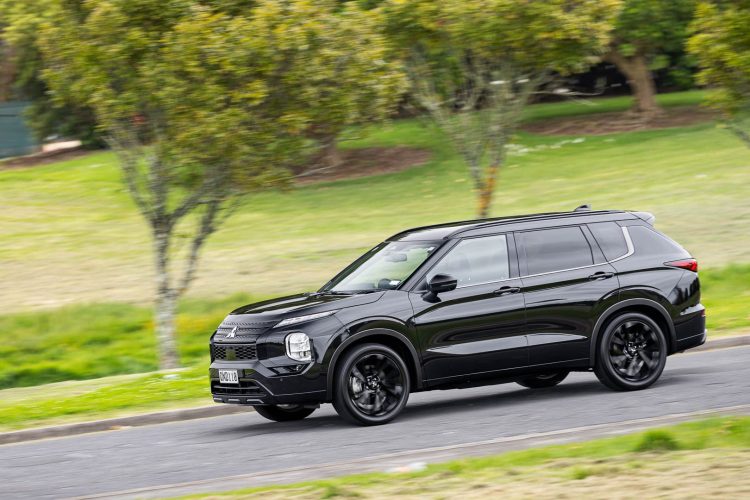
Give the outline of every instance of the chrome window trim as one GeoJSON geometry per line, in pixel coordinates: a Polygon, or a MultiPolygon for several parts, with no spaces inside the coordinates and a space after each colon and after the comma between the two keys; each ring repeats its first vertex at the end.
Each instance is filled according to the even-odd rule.
{"type": "Polygon", "coordinates": [[[621,260],[630,256],[634,253],[634,246],[633,244],[627,228],[623,226],[621,229],[625,238],[627,246],[627,252],[623,255],[617,258],[607,261],[609,263],[615,262],[621,260]]]}
{"type": "Polygon", "coordinates": [[[609,264],[626,258],[630,256],[634,253],[634,247],[628,231],[626,227],[621,227],[621,229],[625,238],[627,246],[627,253],[615,259],[609,260],[602,263],[589,265],[563,269],[559,270],[520,276],[520,278],[526,278],[546,275],[575,270],[590,268],[600,266],[603,264],[609,264]]]}
{"type": "MultiPolygon", "coordinates": [[[[466,288],[510,281],[526,278],[541,276],[581,269],[591,268],[600,266],[604,264],[610,264],[624,259],[634,254],[634,246],[627,228],[623,226],[621,229],[625,238],[627,247],[627,252],[623,255],[614,259],[605,261],[601,263],[584,266],[569,268],[541,273],[526,275],[518,275],[520,276],[484,283],[480,283],[458,286],[455,290],[466,288]]],[[[479,238],[491,236],[506,236],[506,244],[507,242],[507,233],[498,233],[500,234],[475,236],[468,238],[460,238],[461,241],[468,239],[479,238]]],[[[438,261],[433,267],[440,263],[438,261]]]]}

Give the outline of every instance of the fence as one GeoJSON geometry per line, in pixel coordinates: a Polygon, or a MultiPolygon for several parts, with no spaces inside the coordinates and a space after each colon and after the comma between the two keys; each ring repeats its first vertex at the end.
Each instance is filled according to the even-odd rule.
{"type": "Polygon", "coordinates": [[[10,102],[0,103],[0,158],[25,155],[37,151],[39,147],[31,132],[24,122],[23,112],[29,103],[15,101],[17,102],[10,102]]]}

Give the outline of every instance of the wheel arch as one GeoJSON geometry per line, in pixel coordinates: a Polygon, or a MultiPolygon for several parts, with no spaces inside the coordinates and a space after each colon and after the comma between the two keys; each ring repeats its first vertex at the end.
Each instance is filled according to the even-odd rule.
{"type": "Polygon", "coordinates": [[[669,313],[665,307],[654,300],[642,298],[634,298],[624,300],[613,305],[604,312],[599,318],[594,326],[590,348],[590,365],[593,367],[596,362],[597,348],[600,336],[603,331],[611,320],[622,313],[629,312],[637,312],[646,315],[657,323],[666,334],[666,338],[668,345],[668,354],[672,354],[676,345],[676,334],[673,321],[669,313]]]}
{"type": "Polygon", "coordinates": [[[411,380],[412,380],[410,390],[422,389],[422,371],[418,353],[407,337],[400,333],[393,330],[380,328],[361,331],[349,337],[338,346],[331,357],[327,372],[327,377],[326,399],[330,401],[333,397],[333,393],[336,367],[342,355],[351,348],[366,343],[376,343],[384,345],[394,350],[400,355],[407,366],[411,380]]]}

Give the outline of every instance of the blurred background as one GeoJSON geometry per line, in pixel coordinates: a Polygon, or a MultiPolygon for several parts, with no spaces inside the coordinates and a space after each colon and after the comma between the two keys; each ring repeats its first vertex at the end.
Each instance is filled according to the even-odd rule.
{"type": "Polygon", "coordinates": [[[318,288],[364,251],[403,228],[455,220],[568,210],[586,202],[596,209],[631,209],[655,213],[658,228],[680,242],[698,259],[711,339],[750,331],[750,125],[750,2],[675,0],[482,1],[372,0],[0,0],[0,429],[4,430],[205,404],[210,401],[206,378],[208,338],[227,312],[244,303],[318,288]]]}

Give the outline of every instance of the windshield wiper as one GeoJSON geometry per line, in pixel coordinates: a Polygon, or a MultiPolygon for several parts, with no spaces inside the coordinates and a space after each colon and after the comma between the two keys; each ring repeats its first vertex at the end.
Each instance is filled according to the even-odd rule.
{"type": "Polygon", "coordinates": [[[327,294],[334,295],[350,295],[361,294],[372,293],[384,290],[380,289],[361,289],[359,290],[328,290],[320,292],[316,292],[317,295],[327,294]]]}

